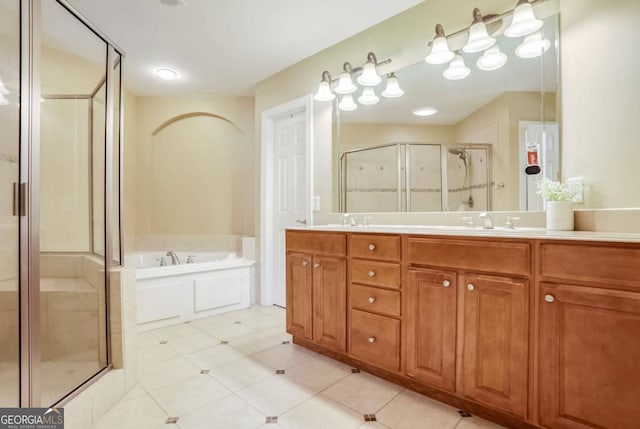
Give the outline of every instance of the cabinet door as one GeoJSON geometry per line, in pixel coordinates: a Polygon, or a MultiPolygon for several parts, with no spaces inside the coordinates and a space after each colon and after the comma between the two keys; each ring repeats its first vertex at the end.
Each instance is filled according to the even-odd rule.
{"type": "Polygon", "coordinates": [[[313,340],[321,345],[336,351],[344,352],[346,348],[346,263],[344,259],[314,256],[313,261],[313,340]]]}
{"type": "Polygon", "coordinates": [[[286,258],[286,298],[287,304],[286,308],[287,328],[287,332],[294,336],[299,336],[311,340],[312,337],[312,255],[289,253],[286,258]]]}
{"type": "Polygon", "coordinates": [[[405,303],[405,323],[407,335],[406,340],[407,344],[406,371],[408,376],[451,392],[455,389],[456,322],[456,295],[457,285],[455,272],[439,271],[424,269],[409,269],[405,303]]]}
{"type": "Polygon", "coordinates": [[[557,285],[542,283],[540,308],[541,324],[539,357],[540,379],[540,408],[541,422],[544,427],[568,429],[604,428],[627,429],[640,427],[640,408],[638,404],[640,393],[640,294],[561,284],[557,285]]]}
{"type": "Polygon", "coordinates": [[[528,356],[528,315],[527,282],[523,280],[482,275],[467,275],[464,279],[464,340],[463,363],[463,393],[466,397],[521,417],[525,417],[527,404],[528,356]]]}

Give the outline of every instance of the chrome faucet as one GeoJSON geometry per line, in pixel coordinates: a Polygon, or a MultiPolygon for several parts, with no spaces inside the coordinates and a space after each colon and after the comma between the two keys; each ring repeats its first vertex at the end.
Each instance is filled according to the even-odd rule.
{"type": "Polygon", "coordinates": [[[357,220],[354,215],[348,213],[344,213],[342,216],[342,220],[343,226],[356,226],[358,225],[357,220]]]}
{"type": "Polygon", "coordinates": [[[166,256],[170,256],[171,258],[172,265],[177,265],[181,264],[180,260],[176,253],[172,250],[167,252],[166,256]]]}
{"type": "Polygon", "coordinates": [[[493,221],[489,214],[485,212],[481,212],[478,216],[483,222],[483,228],[486,229],[492,229],[494,228],[493,221]]]}

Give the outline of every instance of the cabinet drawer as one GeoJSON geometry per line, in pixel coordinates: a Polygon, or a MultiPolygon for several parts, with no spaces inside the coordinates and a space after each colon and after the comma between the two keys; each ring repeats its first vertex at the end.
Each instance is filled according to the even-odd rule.
{"type": "Polygon", "coordinates": [[[530,243],[526,240],[519,240],[522,242],[489,240],[434,239],[411,237],[408,241],[408,261],[412,264],[420,264],[438,267],[450,267],[462,270],[466,270],[528,276],[530,272],[531,261],[530,256],[530,243]]]}
{"type": "Polygon", "coordinates": [[[341,233],[301,231],[293,230],[286,230],[286,247],[287,251],[318,254],[336,256],[346,256],[346,235],[341,233]]]}
{"type": "Polygon", "coordinates": [[[371,287],[356,285],[352,285],[350,291],[351,307],[363,310],[399,317],[400,313],[401,304],[399,292],[385,290],[371,287]]]}
{"type": "Polygon", "coordinates": [[[382,368],[397,372],[400,370],[400,321],[386,317],[372,314],[356,310],[351,310],[350,350],[353,357],[382,368]]]}
{"type": "Polygon", "coordinates": [[[401,253],[400,236],[394,236],[371,234],[352,234],[350,241],[350,253],[352,257],[359,258],[391,260],[398,261],[400,258],[401,253]]]}
{"type": "Polygon", "coordinates": [[[351,281],[355,283],[399,289],[401,282],[401,274],[400,264],[394,263],[387,263],[370,261],[352,260],[351,267],[351,281]]]}
{"type": "Polygon", "coordinates": [[[542,277],[559,279],[571,281],[579,280],[592,283],[598,283],[605,288],[617,284],[640,289],[640,246],[636,245],[587,243],[587,244],[572,243],[542,242],[539,248],[540,273],[542,277]]]}

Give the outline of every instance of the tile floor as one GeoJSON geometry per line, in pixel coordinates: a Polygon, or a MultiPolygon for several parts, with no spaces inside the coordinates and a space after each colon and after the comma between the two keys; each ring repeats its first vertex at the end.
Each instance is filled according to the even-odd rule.
{"type": "Polygon", "coordinates": [[[285,333],[285,311],[277,307],[255,307],[139,334],[139,383],[96,424],[94,429],[209,429],[259,429],[316,429],[386,429],[500,429],[497,425],[475,417],[462,417],[458,410],[388,382],[292,344],[290,336],[285,333]]]}

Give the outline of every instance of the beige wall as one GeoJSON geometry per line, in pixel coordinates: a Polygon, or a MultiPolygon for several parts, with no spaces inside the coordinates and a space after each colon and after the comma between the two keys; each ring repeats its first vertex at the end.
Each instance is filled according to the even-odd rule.
{"type": "Polygon", "coordinates": [[[138,97],[136,110],[135,172],[127,168],[130,182],[132,173],[135,178],[135,232],[136,236],[223,234],[252,235],[254,214],[254,146],[254,99],[247,97],[138,97]],[[188,114],[194,112],[206,112],[227,118],[233,125],[221,120],[208,117],[190,118],[174,122],[155,136],[151,135],[161,124],[179,115],[188,114]]]}
{"type": "Polygon", "coordinates": [[[640,156],[640,86],[637,81],[640,74],[640,58],[637,53],[640,40],[640,0],[618,0],[614,1],[592,0],[575,1],[563,0],[561,4],[562,128],[562,146],[563,178],[585,176],[590,183],[590,200],[593,207],[640,207],[640,193],[637,188],[639,181],[636,173],[640,156]]]}
{"type": "Polygon", "coordinates": [[[136,220],[136,202],[137,190],[135,177],[137,145],[136,146],[137,134],[137,97],[125,90],[123,103],[124,123],[124,140],[123,144],[124,148],[123,161],[123,205],[122,209],[123,215],[123,243],[125,252],[135,251],[136,220]]]}

